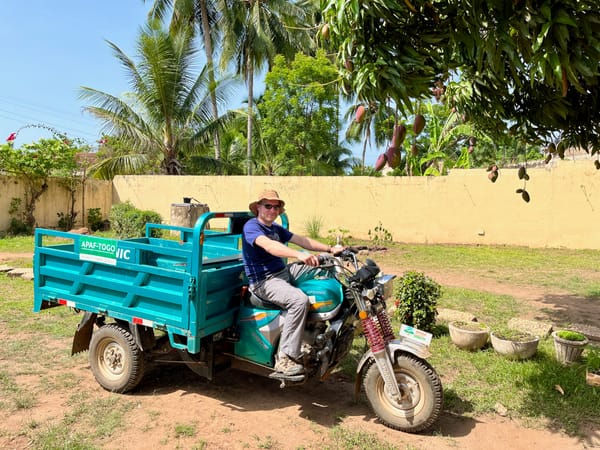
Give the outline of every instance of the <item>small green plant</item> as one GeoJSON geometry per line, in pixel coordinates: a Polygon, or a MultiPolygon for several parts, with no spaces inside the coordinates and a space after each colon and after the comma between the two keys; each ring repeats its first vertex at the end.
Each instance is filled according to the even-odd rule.
{"type": "Polygon", "coordinates": [[[587,352],[585,361],[586,363],[586,367],[588,371],[600,375],[600,348],[595,347],[591,347],[587,352]]]}
{"type": "MultiPolygon", "coordinates": [[[[145,223],[161,223],[163,218],[156,212],[147,210],[143,211],[136,208],[129,202],[117,204],[112,206],[109,215],[111,227],[117,238],[121,239],[134,237],[145,236],[145,223]]],[[[160,236],[160,230],[154,229],[151,236],[156,237],[160,236]]]]}
{"type": "Polygon", "coordinates": [[[488,329],[488,326],[483,323],[474,321],[454,321],[453,324],[456,327],[464,330],[473,331],[480,331],[488,329]]]}
{"type": "Polygon", "coordinates": [[[560,330],[556,332],[556,334],[559,338],[570,341],[574,341],[579,342],[584,341],[586,338],[584,334],[575,331],[569,330],[560,330]]]}
{"type": "Polygon", "coordinates": [[[424,331],[432,331],[435,324],[437,313],[437,303],[442,294],[441,286],[422,272],[408,271],[403,274],[403,276],[396,280],[394,288],[394,295],[396,299],[396,309],[394,313],[395,317],[402,323],[413,326],[424,331]]]}
{"type": "Polygon", "coordinates": [[[349,245],[349,242],[352,237],[347,229],[338,228],[336,229],[332,229],[328,230],[327,240],[328,244],[333,245],[349,245]]]}
{"type": "Polygon", "coordinates": [[[100,208],[89,208],[88,211],[87,221],[88,225],[92,231],[96,231],[103,230],[104,226],[104,222],[102,216],[100,208]]]}
{"type": "Polygon", "coordinates": [[[384,228],[380,221],[379,224],[372,230],[368,230],[368,236],[372,243],[379,245],[393,242],[393,238],[391,234],[388,230],[384,228]]]}
{"type": "Polygon", "coordinates": [[[516,342],[528,342],[536,338],[533,334],[528,332],[507,328],[502,328],[494,331],[494,335],[500,339],[505,340],[516,342]]]}
{"type": "Polygon", "coordinates": [[[196,426],[192,424],[183,424],[179,423],[175,425],[175,433],[176,437],[192,437],[196,435],[196,426]]]}
{"type": "Polygon", "coordinates": [[[309,237],[314,239],[319,238],[322,225],[323,225],[323,220],[321,217],[313,216],[308,219],[305,224],[305,229],[306,233],[309,237]]]}
{"type": "Polygon", "coordinates": [[[72,229],[74,225],[77,214],[77,212],[72,213],[74,214],[69,214],[61,212],[59,212],[58,214],[57,212],[58,220],[58,227],[60,230],[67,231],[72,229]]]}
{"type": "Polygon", "coordinates": [[[14,197],[11,200],[8,211],[9,215],[13,216],[10,221],[9,226],[7,231],[9,235],[15,236],[26,235],[31,235],[33,231],[32,227],[28,225],[26,220],[27,216],[22,204],[22,199],[14,197]]]}

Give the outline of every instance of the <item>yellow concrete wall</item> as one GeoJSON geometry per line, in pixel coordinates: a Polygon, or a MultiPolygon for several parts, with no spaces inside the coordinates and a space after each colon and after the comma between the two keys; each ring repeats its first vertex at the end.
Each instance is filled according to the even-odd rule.
{"type": "Polygon", "coordinates": [[[596,171],[590,159],[581,161],[568,160],[553,162],[546,167],[529,169],[530,179],[525,185],[532,199],[526,204],[514,190],[524,187],[524,181],[518,179],[517,169],[502,169],[496,184],[489,181],[485,170],[454,170],[445,177],[303,177],[143,176],[118,176],[113,182],[113,203],[131,201],[136,207],[157,211],[168,223],[172,204],[181,203],[184,196],[189,196],[209,205],[211,211],[232,211],[247,210],[248,204],[261,189],[268,187],[276,188],[285,201],[292,230],[305,235],[305,225],[312,217],[323,220],[321,235],[325,237],[330,229],[346,229],[353,237],[364,238],[379,225],[390,232],[396,242],[419,243],[502,244],[535,247],[600,248],[600,237],[596,230],[600,221],[600,171],[596,171]]]}
{"type": "MultiPolygon", "coordinates": [[[[189,196],[209,205],[211,211],[232,211],[247,210],[248,204],[261,189],[269,187],[277,189],[285,200],[292,230],[305,235],[307,222],[315,218],[322,219],[321,235],[326,236],[329,230],[343,229],[356,238],[364,238],[379,225],[391,233],[395,241],[411,243],[443,243],[517,245],[533,247],[554,247],[600,249],[600,234],[595,230],[600,222],[600,174],[589,159],[556,161],[542,168],[529,168],[530,179],[525,186],[531,197],[530,203],[525,203],[514,190],[524,187],[524,181],[517,178],[517,169],[502,169],[496,184],[489,181],[485,170],[454,170],[445,177],[306,177],[138,176],[119,176],[113,181],[87,180],[84,195],[77,193],[78,226],[82,223],[82,209],[86,214],[89,208],[100,208],[107,219],[112,203],[130,201],[138,208],[157,211],[169,224],[172,205],[189,196]]],[[[48,189],[37,202],[36,215],[39,227],[56,227],[58,221],[57,212],[67,212],[68,196],[55,180],[51,180],[48,189]]],[[[0,176],[0,230],[6,230],[10,222],[8,211],[11,199],[25,195],[22,184],[16,178],[0,176]]]]}
{"type": "MultiPolygon", "coordinates": [[[[68,213],[70,201],[67,191],[61,187],[56,179],[49,179],[48,188],[41,196],[36,204],[35,216],[39,227],[55,228],[58,223],[58,212],[68,213]]],[[[100,208],[107,219],[112,199],[112,185],[111,181],[87,180],[83,193],[80,189],[76,194],[75,210],[78,212],[77,223],[81,227],[83,218],[87,218],[87,212],[89,208],[100,208]]],[[[8,212],[12,198],[24,198],[25,192],[24,184],[19,179],[14,177],[0,176],[0,230],[6,230],[10,223],[11,217],[8,212]]]]}

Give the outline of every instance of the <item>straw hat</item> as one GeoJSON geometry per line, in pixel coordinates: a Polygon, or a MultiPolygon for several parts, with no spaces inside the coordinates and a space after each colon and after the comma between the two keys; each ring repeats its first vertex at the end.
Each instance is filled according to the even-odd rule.
{"type": "Polygon", "coordinates": [[[277,191],[270,189],[261,191],[259,195],[257,200],[249,204],[249,209],[255,216],[258,215],[257,205],[264,200],[268,200],[277,201],[281,203],[280,213],[283,213],[284,211],[285,202],[280,198],[277,191]]]}

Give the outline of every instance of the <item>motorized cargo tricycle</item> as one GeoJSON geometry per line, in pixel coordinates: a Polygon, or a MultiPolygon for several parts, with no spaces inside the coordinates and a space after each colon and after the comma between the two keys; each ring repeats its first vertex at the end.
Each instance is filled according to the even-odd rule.
{"type": "MultiPolygon", "coordinates": [[[[310,380],[324,380],[350,352],[355,338],[363,334],[369,347],[357,364],[356,394],[363,388],[370,405],[381,422],[392,428],[409,432],[418,432],[430,428],[440,415],[443,404],[443,390],[439,376],[427,360],[431,335],[403,324],[398,335],[393,331],[385,300],[392,295],[394,276],[383,274],[375,262],[369,259],[362,262],[354,251],[347,249],[337,256],[320,254],[321,269],[328,275],[304,281],[299,287],[307,293],[311,303],[302,348],[305,374],[286,377],[273,371],[285,312],[249,292],[241,255],[242,226],[252,215],[248,212],[208,212],[203,214],[192,228],[158,224],[146,224],[146,236],[121,240],[42,229],[36,229],[34,261],[34,312],[64,304],[83,314],[73,339],[72,354],[88,350],[91,369],[98,383],[105,389],[119,393],[131,391],[140,383],[147,368],[156,363],[182,363],[210,381],[224,369],[237,369],[273,378],[283,387],[301,385],[310,380]],[[154,237],[158,231],[171,237],[154,237]]],[[[288,227],[287,215],[280,217],[283,226],[288,227]]]]}

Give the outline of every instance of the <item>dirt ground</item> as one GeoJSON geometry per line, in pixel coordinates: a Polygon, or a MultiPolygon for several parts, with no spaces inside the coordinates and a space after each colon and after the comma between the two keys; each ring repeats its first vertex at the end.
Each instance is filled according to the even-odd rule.
{"type": "MultiPolygon", "coordinates": [[[[126,428],[119,430],[101,444],[105,449],[191,448],[222,449],[316,449],[361,448],[359,444],[335,444],[330,434],[335,427],[372,436],[396,449],[474,450],[535,449],[553,450],[600,448],[600,430],[584,430],[585,438],[575,438],[539,425],[532,426],[498,415],[490,415],[473,418],[444,413],[432,432],[414,435],[391,430],[378,423],[365,401],[354,402],[353,397],[354,381],[335,376],[320,385],[280,389],[275,381],[235,371],[227,372],[211,383],[203,381],[184,366],[169,366],[148,373],[139,388],[132,394],[120,397],[136,405],[127,415],[126,428]],[[196,424],[196,436],[178,436],[175,430],[178,424],[196,424]]],[[[95,381],[85,358],[81,358],[81,363],[70,370],[78,382],[72,390],[37,390],[38,403],[32,408],[17,411],[0,420],[0,449],[23,449],[31,445],[26,436],[16,434],[14,430],[25,429],[31,422],[44,423],[53,418],[62,418],[74,389],[91,398],[108,398],[114,395],[103,390],[95,381]]],[[[557,315],[564,314],[573,299],[560,292],[546,292],[539,288],[510,286],[441,272],[427,274],[443,285],[469,288],[516,296],[543,310],[553,309],[557,315]]],[[[570,308],[570,321],[586,323],[598,316],[597,308],[590,307],[570,308]]],[[[21,375],[18,383],[34,386],[40,381],[34,377],[21,375]]],[[[6,333],[0,323],[0,339],[4,340],[6,333]]],[[[388,272],[401,273],[400,269],[387,267],[388,272]]],[[[69,341],[61,341],[58,345],[71,346],[69,341]]],[[[0,263],[8,257],[0,254],[0,263]]]]}

